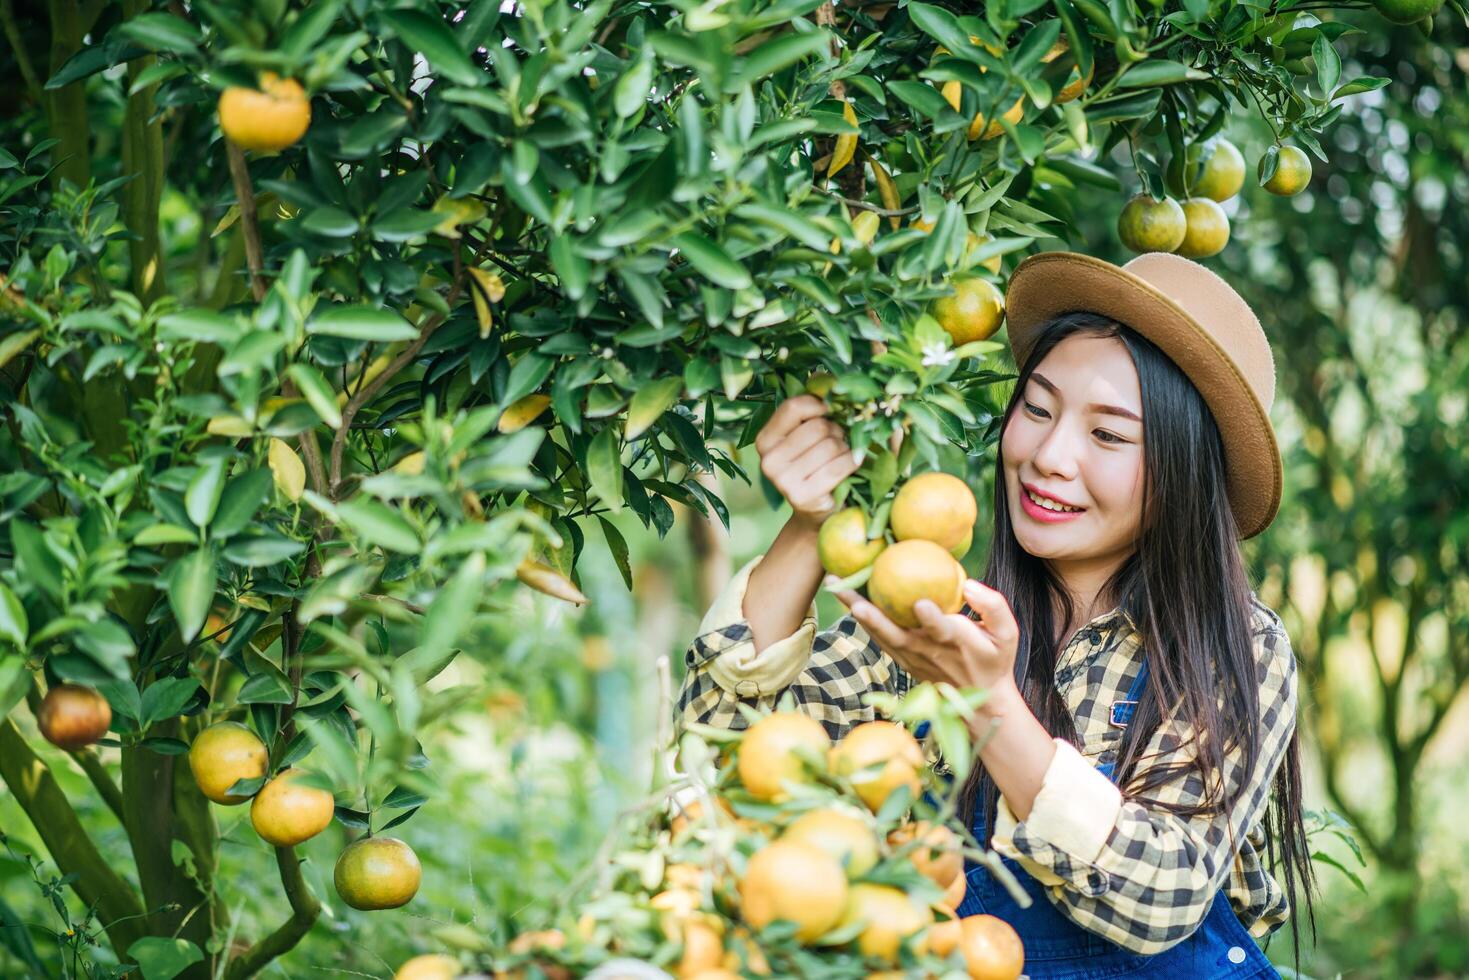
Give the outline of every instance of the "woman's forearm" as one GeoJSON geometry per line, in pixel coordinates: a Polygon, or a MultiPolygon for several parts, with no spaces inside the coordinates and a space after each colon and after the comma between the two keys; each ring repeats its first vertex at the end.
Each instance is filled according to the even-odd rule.
{"type": "Polygon", "coordinates": [[[1018,820],[1024,821],[1030,813],[1055,754],[1056,747],[1052,737],[1036,718],[1013,683],[1008,683],[992,689],[990,698],[970,720],[970,729],[976,741],[989,735],[978,756],[1018,820]]]}
{"type": "Polygon", "coordinates": [[[803,622],[819,588],[824,573],[817,552],[818,529],[792,517],[784,526],[768,551],[751,572],[743,601],[743,614],[751,626],[756,652],[796,632],[803,622]]]}

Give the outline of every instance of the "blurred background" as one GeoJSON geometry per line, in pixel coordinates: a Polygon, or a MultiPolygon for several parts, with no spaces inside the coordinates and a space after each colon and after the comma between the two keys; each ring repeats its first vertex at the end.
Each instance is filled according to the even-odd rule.
{"type": "MultiPolygon", "coordinates": [[[[1252,301],[1275,347],[1279,384],[1274,413],[1287,466],[1286,499],[1274,527],[1246,548],[1257,590],[1288,624],[1300,663],[1311,806],[1342,815],[1360,852],[1329,829],[1315,835],[1321,885],[1314,944],[1302,942],[1299,970],[1312,977],[1463,977],[1469,969],[1469,696],[1469,348],[1469,32],[1442,16],[1431,42],[1414,27],[1388,31],[1368,18],[1342,75],[1389,75],[1391,87],[1356,98],[1335,125],[1309,191],[1291,199],[1273,198],[1253,186],[1231,203],[1232,243],[1212,265],[1252,301]]],[[[406,914],[375,920],[354,912],[326,920],[268,975],[387,974],[410,953],[434,948],[429,929],[462,923],[493,938],[553,919],[557,896],[586,864],[619,811],[646,788],[658,718],[670,710],[656,664],[667,656],[676,691],[684,650],[711,598],[736,567],[763,551],[785,519],[759,486],[723,481],[730,521],[685,511],[662,541],[629,520],[620,525],[631,546],[635,589],[629,595],[600,537],[591,535],[581,573],[591,604],[581,611],[523,590],[525,604],[476,642],[495,657],[464,657],[432,683],[481,691],[466,709],[441,720],[425,750],[442,790],[402,832],[425,862],[424,890],[406,914]]],[[[270,853],[246,826],[244,806],[222,825],[224,873],[236,882],[242,935],[257,936],[281,915],[270,853]]],[[[34,919],[50,898],[31,870],[42,850],[12,799],[0,792],[0,915],[12,922],[34,919]]],[[[1113,224],[1131,188],[1076,215],[1078,240],[1046,243],[1122,261],[1113,224]]],[[[127,846],[121,831],[57,751],[47,758],[66,778],[103,848],[127,846]]],[[[313,887],[326,893],[339,827],[304,846],[313,887]]],[[[991,458],[950,458],[946,466],[972,480],[987,522],[991,458]]],[[[1253,158],[1273,138],[1266,132],[1234,131],[1229,136],[1253,158]]],[[[171,247],[185,254],[200,229],[179,226],[171,247]]],[[[1277,963],[1294,962],[1287,935],[1267,948],[1277,963]]],[[[966,564],[973,574],[984,565],[984,542],[979,535],[966,564]]],[[[0,943],[0,977],[20,969],[0,943]]],[[[822,625],[838,616],[837,603],[821,597],[822,625]]],[[[752,451],[746,450],[745,470],[759,474],[752,451]]]]}

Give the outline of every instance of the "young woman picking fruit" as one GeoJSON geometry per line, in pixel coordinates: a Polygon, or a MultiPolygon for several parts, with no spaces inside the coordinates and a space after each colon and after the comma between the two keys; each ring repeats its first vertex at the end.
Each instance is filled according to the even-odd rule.
{"type": "Polygon", "coordinates": [[[984,581],[966,580],[960,613],[944,615],[925,599],[914,603],[915,628],[903,628],[856,593],[839,593],[852,612],[818,633],[812,602],[824,574],[817,552],[818,529],[834,508],[832,491],[857,468],[843,434],[817,398],[803,395],[781,404],[757,439],[762,469],[791,504],[792,514],[767,553],[744,568],[707,614],[689,652],[679,707],[685,720],[743,728],[738,702],[769,709],[785,691],[836,740],[875,715],[862,696],[872,690],[901,693],[922,680],[989,689],[990,697],[970,721],[975,735],[991,732],[961,799],[974,833],[1003,856],[1034,900],[1022,909],[983,867],[970,864],[960,916],[989,913],[1009,922],[1023,939],[1029,977],[1276,977],[1254,941],[1286,921],[1299,889],[1308,902],[1312,879],[1301,816],[1295,664],[1281,620],[1252,593],[1238,544],[1269,526],[1280,500],[1282,465],[1268,414],[1274,391],[1273,359],[1258,320],[1235,291],[1204,267],[1176,255],[1152,253],[1119,267],[1080,254],[1052,252],[1026,259],[1009,282],[1009,340],[1020,370],[1001,433],[989,553],[984,581]]]}

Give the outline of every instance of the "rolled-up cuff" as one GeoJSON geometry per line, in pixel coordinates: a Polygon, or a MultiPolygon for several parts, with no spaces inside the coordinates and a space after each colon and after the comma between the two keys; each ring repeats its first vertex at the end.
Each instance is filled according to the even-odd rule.
{"type": "Polygon", "coordinates": [[[1025,824],[1029,834],[1087,864],[1094,864],[1099,858],[1123,808],[1120,790],[1068,741],[1056,739],[1056,751],[1025,824]]]}
{"type": "Polygon", "coordinates": [[[801,626],[791,635],[776,641],[756,653],[754,639],[743,610],[743,602],[750,574],[761,558],[757,557],[741,567],[703,617],[688,664],[691,669],[707,661],[710,676],[724,689],[740,697],[755,697],[781,692],[794,681],[809,661],[816,632],[815,608],[813,604],[801,626]]]}

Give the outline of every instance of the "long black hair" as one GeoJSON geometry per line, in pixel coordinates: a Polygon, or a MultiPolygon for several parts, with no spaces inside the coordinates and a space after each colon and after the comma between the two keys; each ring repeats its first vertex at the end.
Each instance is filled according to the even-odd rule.
{"type": "MultiPolygon", "coordinates": [[[[1116,781],[1131,795],[1146,798],[1153,789],[1193,768],[1202,776],[1203,798],[1192,807],[1156,803],[1181,816],[1223,812],[1236,803],[1259,757],[1259,693],[1251,626],[1251,590],[1238,543],[1238,528],[1227,498],[1223,443],[1214,416],[1191,381],[1156,345],[1125,325],[1093,313],[1069,313],[1043,326],[1019,375],[1001,423],[1007,425],[1036,366],[1067,336],[1117,337],[1128,350],[1139,375],[1145,433],[1142,514],[1135,550],[1105,585],[1099,599],[1125,610],[1139,631],[1149,667],[1149,681],[1117,750],[1116,781]],[[1144,751],[1170,704],[1194,733],[1193,762],[1185,766],[1150,763],[1144,751]],[[1221,777],[1224,755],[1240,750],[1248,771],[1228,786],[1221,777]]],[[[1023,550],[1014,534],[1001,456],[994,488],[994,528],[984,581],[1008,598],[1022,635],[1014,673],[1021,693],[1040,722],[1056,737],[1078,742],[1074,721],[1053,681],[1064,626],[1076,627],[1074,603],[1048,562],[1023,550]]],[[[1304,828],[1299,744],[1294,733],[1272,786],[1272,801],[1266,816],[1266,863],[1281,872],[1292,909],[1302,892],[1314,935],[1311,895],[1314,880],[1304,828]]],[[[982,766],[974,766],[960,799],[966,825],[972,825],[975,807],[983,805],[986,827],[993,829],[999,791],[982,766]]],[[[1299,942],[1297,919],[1291,916],[1292,940],[1299,942]]]]}

